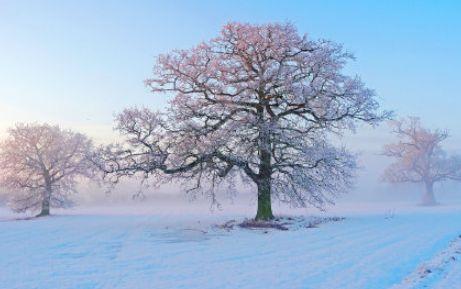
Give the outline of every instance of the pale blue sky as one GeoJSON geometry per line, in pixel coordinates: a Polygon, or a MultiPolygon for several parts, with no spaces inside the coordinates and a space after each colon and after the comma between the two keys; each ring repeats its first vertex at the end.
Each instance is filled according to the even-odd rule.
{"type": "MultiPolygon", "coordinates": [[[[357,61],[348,67],[351,72],[359,74],[371,88],[376,89],[386,109],[394,109],[399,115],[419,115],[429,126],[449,128],[454,140],[461,140],[461,96],[459,86],[461,82],[461,30],[461,1],[351,1],[44,1],[0,0],[0,131],[18,121],[45,121],[79,128],[94,136],[101,136],[110,132],[114,113],[127,106],[142,105],[159,108],[165,104],[165,97],[152,95],[142,83],[149,76],[156,55],[177,48],[187,48],[216,35],[223,24],[229,21],[241,21],[259,23],[274,21],[289,21],[295,24],[301,33],[307,33],[316,38],[327,38],[341,43],[356,55],[357,61]]],[[[367,138],[367,132],[360,137],[367,138]]]]}

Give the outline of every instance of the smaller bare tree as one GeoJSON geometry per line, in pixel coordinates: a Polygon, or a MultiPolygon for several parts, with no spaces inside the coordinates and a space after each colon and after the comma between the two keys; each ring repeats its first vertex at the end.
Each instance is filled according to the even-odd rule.
{"type": "Polygon", "coordinates": [[[425,190],[422,200],[422,205],[433,205],[437,204],[434,194],[433,188],[435,183],[450,180],[461,180],[461,158],[458,156],[448,156],[446,152],[442,149],[441,144],[448,136],[447,131],[441,130],[430,130],[422,127],[419,118],[409,117],[409,118],[390,122],[394,132],[400,140],[396,143],[389,144],[384,147],[384,155],[394,158],[396,161],[387,168],[384,174],[384,180],[393,183],[411,182],[424,184],[425,190]]]}
{"type": "Polygon", "coordinates": [[[39,216],[49,215],[51,207],[69,207],[72,203],[69,198],[70,193],[75,192],[78,179],[83,178],[88,178],[92,179],[95,175],[93,167],[88,157],[93,148],[92,142],[85,135],[68,130],[64,130],[59,127],[46,124],[18,124],[9,130],[9,135],[0,145],[0,184],[9,190],[9,203],[14,211],[20,212],[40,210],[39,216]]]}

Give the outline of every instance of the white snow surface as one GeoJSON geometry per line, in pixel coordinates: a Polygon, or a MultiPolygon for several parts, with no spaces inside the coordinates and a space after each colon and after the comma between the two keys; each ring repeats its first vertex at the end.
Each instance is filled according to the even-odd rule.
{"type": "Polygon", "coordinates": [[[351,288],[378,289],[382,288],[417,289],[422,288],[461,289],[461,207],[418,208],[400,207],[356,209],[352,206],[316,215],[345,216],[345,220],[320,225],[314,228],[285,231],[236,229],[228,231],[212,226],[233,219],[241,220],[248,215],[244,213],[232,214],[216,213],[212,214],[158,212],[146,209],[77,209],[69,211],[60,211],[54,216],[30,220],[18,220],[6,211],[0,212],[0,289],[65,288],[79,289],[146,288],[162,289],[191,288],[209,289],[213,288],[282,289],[344,289],[351,288]]]}

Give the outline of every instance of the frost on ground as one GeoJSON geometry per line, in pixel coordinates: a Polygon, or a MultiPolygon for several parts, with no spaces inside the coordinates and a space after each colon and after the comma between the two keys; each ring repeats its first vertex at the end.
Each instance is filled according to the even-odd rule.
{"type": "Polygon", "coordinates": [[[425,262],[421,265],[398,285],[392,287],[392,289],[402,289],[425,288],[461,288],[461,235],[460,235],[449,244],[448,248],[444,250],[432,258],[432,259],[425,262]]]}
{"type": "MultiPolygon", "coordinates": [[[[279,230],[250,230],[239,228],[231,230],[216,229],[213,225],[222,224],[233,218],[222,215],[121,214],[117,215],[90,214],[60,215],[35,220],[13,221],[3,218],[0,223],[0,288],[17,289],[65,288],[73,289],[152,288],[157,289],[196,288],[307,289],[379,289],[402,285],[422,268],[430,269],[432,273],[422,282],[399,288],[421,288],[454,289],[461,288],[461,258],[445,262],[457,250],[454,242],[461,232],[461,211],[423,208],[408,212],[396,210],[391,213],[381,211],[373,213],[346,214],[346,219],[339,222],[327,222],[313,228],[283,231],[279,230]]],[[[238,220],[243,220],[245,216],[239,216],[238,220]]]]}
{"type": "Polygon", "coordinates": [[[237,228],[249,229],[256,230],[260,229],[267,233],[272,229],[284,231],[293,230],[316,228],[320,225],[325,224],[331,222],[336,222],[341,221],[345,219],[344,217],[318,217],[314,216],[306,217],[301,216],[293,217],[281,216],[283,217],[277,217],[273,220],[269,221],[257,221],[253,219],[246,219],[241,222],[234,220],[227,221],[223,224],[215,226],[215,228],[229,230],[227,231],[237,228]]]}

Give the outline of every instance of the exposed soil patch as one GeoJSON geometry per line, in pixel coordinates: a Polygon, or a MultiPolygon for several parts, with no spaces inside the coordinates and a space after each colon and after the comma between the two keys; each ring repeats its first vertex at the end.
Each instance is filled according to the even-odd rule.
{"type": "Polygon", "coordinates": [[[239,224],[238,225],[239,227],[249,229],[274,229],[286,231],[289,230],[285,223],[279,223],[275,221],[262,221],[250,220],[246,220],[239,224]]]}
{"type": "Polygon", "coordinates": [[[242,222],[238,222],[235,220],[231,220],[223,224],[217,226],[218,228],[228,230],[232,230],[236,228],[236,227],[246,229],[259,230],[264,230],[271,229],[283,231],[296,230],[310,228],[317,228],[322,224],[341,221],[345,219],[344,217],[305,217],[299,216],[297,217],[277,217],[273,220],[269,221],[259,221],[252,219],[246,219],[242,222]]]}

